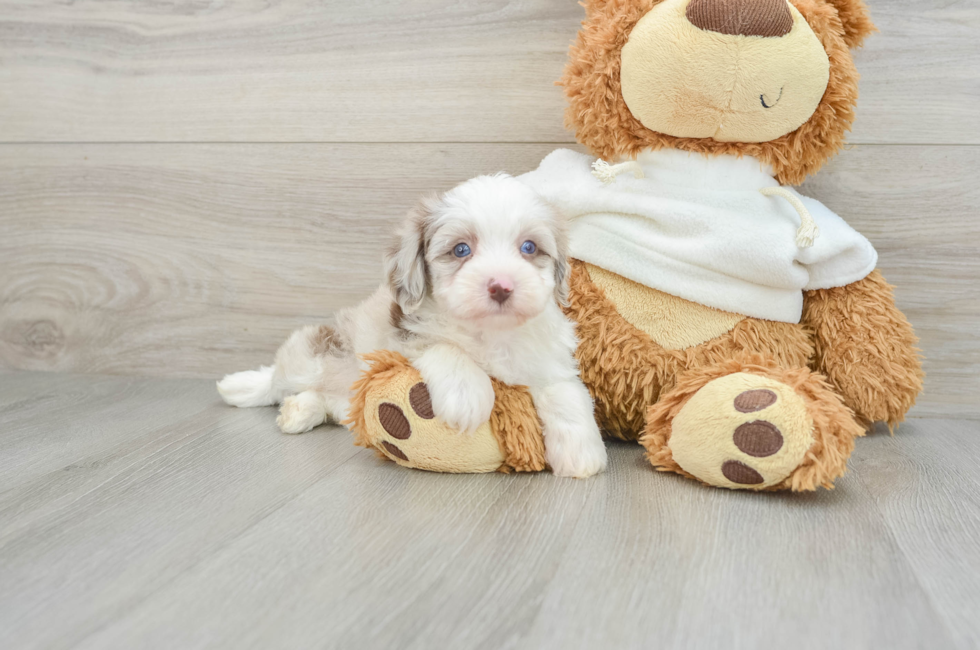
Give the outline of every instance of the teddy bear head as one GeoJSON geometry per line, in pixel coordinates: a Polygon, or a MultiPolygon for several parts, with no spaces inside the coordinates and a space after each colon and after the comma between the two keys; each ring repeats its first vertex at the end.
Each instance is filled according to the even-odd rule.
{"type": "Polygon", "coordinates": [[[712,155],[722,154],[751,155],[770,165],[781,183],[798,184],[840,149],[854,118],[858,77],[850,51],[875,29],[862,0],[585,0],[586,15],[561,82],[569,101],[565,124],[576,131],[577,139],[603,159],[630,158],[645,149],[675,148],[712,155]]]}

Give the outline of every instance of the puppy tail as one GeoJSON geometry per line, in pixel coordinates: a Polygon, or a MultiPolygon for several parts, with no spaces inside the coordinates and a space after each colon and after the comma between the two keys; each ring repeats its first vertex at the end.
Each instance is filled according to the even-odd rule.
{"type": "Polygon", "coordinates": [[[263,366],[256,370],[245,371],[227,375],[217,383],[217,390],[225,402],[230,405],[243,408],[248,407],[269,406],[275,404],[277,401],[272,389],[274,368],[269,366],[263,366]]]}

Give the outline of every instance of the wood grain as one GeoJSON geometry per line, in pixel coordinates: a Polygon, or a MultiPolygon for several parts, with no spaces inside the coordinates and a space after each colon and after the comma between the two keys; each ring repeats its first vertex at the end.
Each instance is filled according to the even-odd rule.
{"type": "MultiPolygon", "coordinates": [[[[339,307],[356,303],[380,281],[379,262],[391,227],[424,191],[446,189],[469,176],[503,169],[516,173],[534,168],[552,145],[12,145],[0,146],[0,339],[0,367],[127,374],[212,377],[267,362],[287,333],[302,324],[323,321],[339,307]]],[[[844,153],[803,189],[844,216],[879,248],[883,272],[897,287],[898,300],[922,338],[930,378],[916,414],[978,417],[980,386],[980,226],[974,216],[980,197],[977,183],[962,170],[980,167],[980,149],[969,147],[863,146],[844,153]]]]}
{"type": "MultiPolygon", "coordinates": [[[[524,642],[524,647],[724,648],[855,648],[915,646],[915,639],[934,637],[937,646],[950,645],[950,635],[902,553],[862,484],[852,475],[839,479],[833,492],[757,495],[708,489],[676,475],[662,474],[651,480],[649,463],[627,448],[614,452],[617,493],[589,501],[524,642]]],[[[872,440],[855,452],[864,457],[878,441],[872,440]]]]}
{"type": "Polygon", "coordinates": [[[276,432],[273,408],[236,410],[219,403],[212,382],[0,372],[0,459],[12,453],[24,461],[4,466],[0,491],[0,646],[7,648],[428,648],[443,647],[535,649],[594,647],[647,648],[817,649],[830,647],[973,648],[980,640],[978,567],[980,424],[925,419],[858,441],[850,472],[834,490],[802,495],[729,492],[653,471],[636,444],[611,444],[609,470],[594,479],[576,481],[538,475],[443,475],[403,469],[351,444],[348,432],[324,427],[298,437],[276,432]],[[2,406],[7,395],[31,400],[12,409],[2,406]]]}
{"type": "Polygon", "coordinates": [[[977,426],[960,426],[946,420],[910,421],[896,438],[889,437],[882,431],[873,449],[862,450],[852,458],[851,464],[856,478],[862,481],[894,534],[895,541],[908,559],[919,582],[928,590],[935,609],[951,630],[953,639],[958,647],[976,647],[980,642],[974,622],[980,607],[980,501],[980,479],[976,468],[980,466],[980,448],[976,445],[977,426]],[[960,576],[970,576],[963,582],[960,576]]]}
{"type": "MultiPolygon", "coordinates": [[[[563,481],[547,475],[448,476],[406,470],[353,447],[346,431],[324,428],[299,437],[278,434],[273,409],[237,410],[219,403],[210,378],[267,361],[287,332],[361,299],[379,280],[380,251],[392,226],[423,192],[441,190],[481,172],[526,172],[559,143],[574,141],[562,126],[564,99],[556,87],[582,8],[565,0],[424,0],[408,2],[0,0],[0,648],[451,647],[534,649],[589,647],[731,648],[922,647],[976,648],[979,644],[980,424],[964,420],[915,419],[888,435],[862,439],[837,490],[809,495],[756,495],[714,490],[652,471],[636,445],[612,445],[608,473],[587,481],[563,481]]],[[[980,419],[980,185],[980,48],[979,0],[871,0],[879,33],[857,55],[862,95],[851,141],[862,145],[844,153],[804,187],[868,236],[881,252],[881,267],[922,339],[929,376],[915,415],[980,419]]]]}
{"type": "Polygon", "coordinates": [[[426,191],[444,190],[471,176],[503,169],[519,172],[534,167],[552,146],[370,145],[313,146],[240,145],[38,146],[3,146],[0,162],[0,363],[6,367],[173,376],[211,376],[268,359],[288,332],[302,324],[327,319],[337,308],[361,301],[380,281],[381,250],[388,245],[391,229],[426,191]]]}
{"type": "MultiPolygon", "coordinates": [[[[13,454],[26,460],[6,467],[0,496],[0,647],[70,647],[124,612],[285,503],[356,454],[348,433],[338,429],[325,435],[294,438],[276,434],[274,409],[242,411],[220,405],[212,382],[80,377],[56,389],[44,386],[45,374],[36,389],[36,401],[0,416],[0,458],[13,454]],[[117,401],[106,406],[113,393],[117,401]]],[[[0,393],[23,375],[0,376],[0,393]]]]}
{"type": "MultiPolygon", "coordinates": [[[[430,0],[407,2],[315,2],[311,0],[240,0],[218,3],[195,0],[169,2],[0,0],[0,142],[217,142],[571,142],[571,135],[562,128],[563,96],[555,86],[584,11],[575,2],[548,0],[430,0]]],[[[880,30],[856,56],[862,76],[860,115],[851,140],[856,143],[980,143],[980,80],[975,72],[980,64],[980,4],[975,0],[878,0],[870,3],[880,30]]]]}
{"type": "Polygon", "coordinates": [[[980,417],[980,302],[980,223],[976,218],[980,197],[980,186],[971,179],[980,171],[980,149],[972,147],[947,147],[863,146],[844,152],[800,190],[822,201],[870,239],[879,252],[879,265],[888,281],[895,286],[896,300],[916,329],[925,358],[926,388],[913,415],[920,417],[980,417]]]}

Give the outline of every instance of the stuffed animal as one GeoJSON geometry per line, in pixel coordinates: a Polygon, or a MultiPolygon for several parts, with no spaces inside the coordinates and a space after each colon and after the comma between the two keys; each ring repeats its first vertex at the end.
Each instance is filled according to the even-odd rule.
{"type": "Polygon", "coordinates": [[[369,368],[354,385],[349,418],[345,423],[354,431],[356,445],[375,449],[381,457],[407,467],[445,473],[530,472],[545,470],[543,434],[530,394],[525,388],[508,386],[492,378],[496,398],[490,420],[471,433],[461,433],[453,430],[435,417],[427,387],[418,371],[400,354],[385,349],[364,356],[369,368]]]}
{"type": "MultiPolygon", "coordinates": [[[[653,466],[723,488],[761,490],[829,488],[844,471],[855,442],[877,421],[900,423],[921,390],[923,375],[913,329],[895,304],[891,288],[876,268],[877,254],[869,242],[829,209],[792,189],[840,150],[854,117],[858,76],[850,53],[874,28],[862,0],[586,0],[586,15],[561,82],[569,102],[565,122],[594,156],[558,149],[523,179],[569,218],[572,261],[568,315],[578,323],[580,372],[595,401],[597,418],[608,436],[641,442],[653,466]]],[[[482,442],[452,440],[456,434],[416,417],[416,428],[431,442],[419,459],[385,451],[393,434],[379,409],[412,412],[412,367],[377,363],[359,384],[353,418],[359,441],[404,465],[444,471],[538,470],[541,459],[508,461],[507,425],[514,427],[522,444],[540,434],[525,398],[505,422],[506,401],[521,389],[498,387],[500,413],[488,424],[480,463],[460,460],[460,443],[476,449],[482,442]],[[435,468],[429,459],[453,445],[453,462],[435,468]]]]}

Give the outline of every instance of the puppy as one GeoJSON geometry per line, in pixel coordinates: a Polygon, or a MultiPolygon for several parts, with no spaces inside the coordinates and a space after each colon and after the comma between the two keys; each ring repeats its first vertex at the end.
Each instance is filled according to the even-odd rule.
{"type": "Polygon", "coordinates": [[[600,472],[606,466],[606,450],[594,418],[592,398],[580,379],[574,354],[577,344],[573,325],[558,307],[567,300],[566,238],[554,212],[528,186],[502,173],[472,179],[441,196],[424,200],[407,218],[385,258],[387,281],[361,305],[338,312],[335,326],[306,327],[293,333],[279,350],[273,366],[229,375],[218,383],[218,391],[227,403],[241,407],[281,404],[278,426],[286,433],[302,433],[328,420],[343,421],[347,416],[352,386],[363,367],[358,355],[378,349],[397,350],[411,361],[428,386],[435,415],[454,428],[470,433],[489,419],[495,398],[490,375],[508,384],[528,386],[543,427],[547,463],[558,476],[586,477],[600,472]]]}

